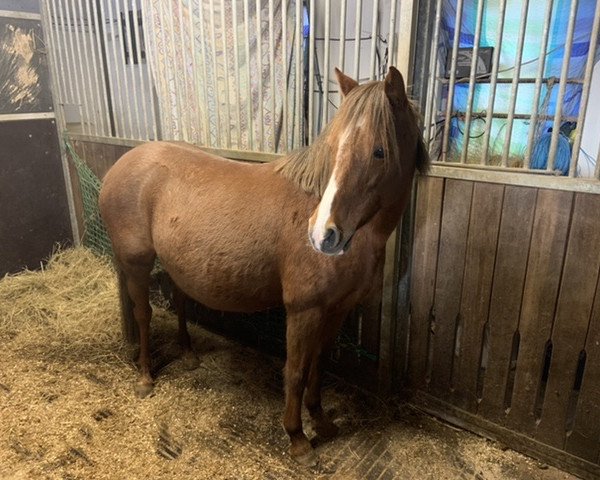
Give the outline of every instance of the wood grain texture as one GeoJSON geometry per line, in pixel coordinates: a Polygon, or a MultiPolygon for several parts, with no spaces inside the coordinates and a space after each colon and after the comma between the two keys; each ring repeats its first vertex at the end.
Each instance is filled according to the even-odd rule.
{"type": "Polygon", "coordinates": [[[444,183],[444,179],[429,177],[419,177],[416,205],[410,295],[410,321],[408,375],[408,387],[413,388],[423,388],[425,384],[430,323],[430,315],[433,305],[435,286],[435,279],[438,256],[438,252],[444,183]]]}
{"type": "Polygon", "coordinates": [[[558,448],[563,448],[566,440],[566,426],[569,401],[573,391],[579,354],[584,347],[600,268],[600,224],[598,220],[600,209],[600,195],[580,194],[575,195],[575,201],[570,232],[552,335],[553,351],[542,414],[536,437],[558,448]]]}
{"type": "Polygon", "coordinates": [[[555,310],[555,306],[562,269],[573,198],[574,193],[540,189],[537,197],[531,244],[524,287],[519,328],[521,339],[519,354],[517,361],[513,394],[511,408],[507,416],[507,426],[521,432],[532,435],[536,427],[536,420],[534,410],[535,401],[539,386],[544,359],[544,347],[550,336],[555,310]]]}
{"type": "Polygon", "coordinates": [[[469,221],[473,188],[473,182],[448,179],[446,181],[443,204],[437,273],[436,280],[431,339],[433,350],[430,390],[440,395],[446,395],[450,392],[454,350],[454,344],[457,318],[459,314],[469,221]]]}
{"type": "Polygon", "coordinates": [[[600,338],[600,283],[597,283],[593,309],[585,346],[587,357],[580,393],[575,414],[575,420],[572,431],[567,439],[566,450],[571,453],[593,462],[600,463],[600,338]]]}
{"type": "Polygon", "coordinates": [[[483,342],[483,332],[487,320],[495,261],[499,227],[504,191],[504,185],[477,183],[474,187],[468,237],[466,251],[466,259],[459,315],[461,328],[457,340],[458,356],[455,360],[452,376],[453,394],[454,400],[459,407],[472,412],[476,411],[478,402],[477,385],[483,342]]]}
{"type": "Polygon", "coordinates": [[[490,331],[488,361],[484,379],[482,399],[477,411],[484,417],[503,424],[505,418],[504,401],[510,366],[513,337],[517,330],[532,229],[537,189],[522,187],[506,186],[501,221],[488,319],[490,331]]]}

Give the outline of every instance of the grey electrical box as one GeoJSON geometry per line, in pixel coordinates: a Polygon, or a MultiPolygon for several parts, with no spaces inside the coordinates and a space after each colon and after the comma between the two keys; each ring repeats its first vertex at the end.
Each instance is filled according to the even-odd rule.
{"type": "MultiPolygon", "coordinates": [[[[456,78],[462,78],[469,77],[471,72],[471,66],[473,55],[473,47],[462,47],[458,49],[458,53],[456,65],[456,78]]],[[[478,49],[475,75],[480,76],[484,76],[489,75],[491,71],[493,52],[493,47],[481,47],[478,49]]],[[[448,52],[446,67],[446,78],[449,78],[451,73],[451,64],[452,60],[451,51],[448,52]]]]}

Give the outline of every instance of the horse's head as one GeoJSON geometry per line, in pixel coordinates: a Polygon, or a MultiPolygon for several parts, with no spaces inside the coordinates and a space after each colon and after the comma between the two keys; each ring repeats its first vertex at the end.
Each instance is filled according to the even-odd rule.
{"type": "Polygon", "coordinates": [[[418,117],[407,97],[403,77],[397,69],[391,66],[384,81],[361,85],[336,69],[339,84],[343,97],[339,111],[324,133],[331,155],[330,176],[320,202],[309,221],[309,237],[314,250],[330,255],[343,254],[348,248],[355,231],[370,221],[378,211],[385,209],[398,213],[390,217],[396,222],[410,191],[415,168],[425,169],[428,161],[419,128],[418,117]]]}

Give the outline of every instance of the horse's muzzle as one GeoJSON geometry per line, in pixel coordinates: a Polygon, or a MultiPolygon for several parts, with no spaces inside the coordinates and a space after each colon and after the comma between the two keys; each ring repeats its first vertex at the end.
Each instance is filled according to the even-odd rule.
{"type": "Polygon", "coordinates": [[[323,239],[319,244],[316,244],[311,234],[309,234],[310,241],[313,248],[318,252],[328,255],[341,255],[348,250],[353,234],[345,235],[334,225],[328,227],[324,234],[323,239]]]}

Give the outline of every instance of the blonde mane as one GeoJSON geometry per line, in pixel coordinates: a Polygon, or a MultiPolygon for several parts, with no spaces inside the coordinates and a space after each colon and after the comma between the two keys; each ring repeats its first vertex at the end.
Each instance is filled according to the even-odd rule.
{"type": "MultiPolygon", "coordinates": [[[[383,82],[370,82],[353,89],[344,100],[338,112],[332,121],[314,141],[312,145],[293,152],[277,161],[275,167],[276,171],[308,193],[322,196],[331,175],[331,165],[335,152],[328,140],[329,136],[340,132],[350,126],[360,122],[364,124],[369,135],[366,141],[373,145],[379,143],[387,153],[385,159],[388,165],[392,161],[398,161],[398,147],[394,122],[394,117],[390,103],[386,95],[383,82]]],[[[416,117],[414,128],[418,128],[416,117]]]]}

